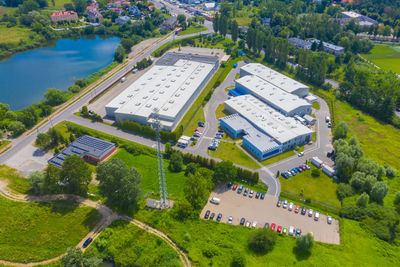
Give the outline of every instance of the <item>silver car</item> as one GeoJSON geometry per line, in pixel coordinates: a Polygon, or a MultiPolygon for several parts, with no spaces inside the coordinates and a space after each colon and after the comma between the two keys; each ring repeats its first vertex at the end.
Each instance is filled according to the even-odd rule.
{"type": "Polygon", "coordinates": [[[286,209],[288,204],[288,201],[286,200],[284,200],[283,204],[283,208],[286,209]]]}

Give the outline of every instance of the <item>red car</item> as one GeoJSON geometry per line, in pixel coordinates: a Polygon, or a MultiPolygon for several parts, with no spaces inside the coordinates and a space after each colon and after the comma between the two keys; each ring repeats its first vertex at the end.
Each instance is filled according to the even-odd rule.
{"type": "Polygon", "coordinates": [[[300,209],[300,207],[298,204],[295,208],[294,212],[297,213],[299,213],[300,209]]]}
{"type": "Polygon", "coordinates": [[[234,192],[237,188],[238,184],[234,184],[232,188],[232,189],[234,192]]]}
{"type": "Polygon", "coordinates": [[[277,232],[282,233],[282,226],[278,226],[277,231],[277,232]]]}
{"type": "Polygon", "coordinates": [[[306,170],[308,169],[303,165],[298,166],[305,171],[306,170]]]}
{"type": "Polygon", "coordinates": [[[270,228],[272,229],[270,230],[275,230],[276,224],[274,223],[272,223],[270,228]]]}

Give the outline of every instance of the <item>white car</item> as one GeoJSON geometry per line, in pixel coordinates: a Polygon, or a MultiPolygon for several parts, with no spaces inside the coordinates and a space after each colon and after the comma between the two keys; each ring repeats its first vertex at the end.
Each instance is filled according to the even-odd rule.
{"type": "Polygon", "coordinates": [[[252,225],[253,228],[256,228],[257,224],[257,222],[255,220],[252,225]]]}
{"type": "Polygon", "coordinates": [[[293,236],[294,235],[296,231],[294,227],[292,225],[291,227],[290,225],[288,234],[291,236],[293,236]]]}
{"type": "Polygon", "coordinates": [[[233,216],[230,216],[228,219],[228,223],[231,224],[232,224],[233,218],[233,216]]]}
{"type": "Polygon", "coordinates": [[[288,207],[288,211],[292,211],[293,209],[293,204],[294,203],[290,202],[288,207]]]}
{"type": "Polygon", "coordinates": [[[298,157],[300,157],[304,156],[304,152],[300,152],[299,154],[298,152],[298,157]]]}
{"type": "Polygon", "coordinates": [[[245,226],[248,227],[250,227],[251,223],[250,221],[247,221],[245,226]]]}
{"type": "Polygon", "coordinates": [[[308,217],[312,217],[313,213],[313,211],[314,210],[310,209],[308,211],[308,217]]]}
{"type": "Polygon", "coordinates": [[[249,194],[249,198],[252,198],[254,194],[254,191],[252,189],[249,194]]]}
{"type": "Polygon", "coordinates": [[[286,209],[288,204],[288,201],[286,200],[284,200],[283,204],[283,208],[286,209]]]}
{"type": "Polygon", "coordinates": [[[314,220],[317,221],[319,220],[320,214],[318,211],[316,211],[314,216],[314,220]]]}
{"type": "Polygon", "coordinates": [[[332,224],[332,217],[331,216],[327,216],[327,222],[328,224],[332,224]]]}

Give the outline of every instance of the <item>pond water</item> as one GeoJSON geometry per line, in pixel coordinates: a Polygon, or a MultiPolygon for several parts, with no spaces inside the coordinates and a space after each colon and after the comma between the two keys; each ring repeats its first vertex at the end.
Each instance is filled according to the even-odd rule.
{"type": "Polygon", "coordinates": [[[50,88],[56,88],[62,90],[66,90],[73,84],[76,79],[85,78],[112,63],[114,53],[120,42],[118,37],[104,38],[97,36],[92,38],[83,38],[75,40],[71,39],[60,39],[53,46],[40,48],[33,50],[16,54],[11,57],[4,60],[0,61],[0,102],[9,104],[12,110],[18,110],[26,107],[43,99],[43,94],[50,88]]]}

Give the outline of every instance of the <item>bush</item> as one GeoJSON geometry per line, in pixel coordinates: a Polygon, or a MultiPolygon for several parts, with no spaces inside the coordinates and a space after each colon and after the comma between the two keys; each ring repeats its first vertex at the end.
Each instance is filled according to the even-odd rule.
{"type": "Polygon", "coordinates": [[[296,244],[298,249],[303,252],[309,252],[313,246],[314,244],[314,239],[311,233],[307,233],[306,235],[301,236],[296,239],[296,244]]]}
{"type": "Polygon", "coordinates": [[[237,252],[233,255],[231,262],[231,267],[245,267],[246,265],[246,258],[241,254],[237,252]]]}
{"type": "Polygon", "coordinates": [[[384,167],[385,167],[386,172],[386,176],[390,178],[392,178],[396,176],[396,170],[392,167],[391,166],[386,164],[384,167]]]}
{"type": "Polygon", "coordinates": [[[341,183],[338,185],[337,192],[337,196],[339,200],[343,200],[344,198],[349,197],[353,195],[353,191],[351,186],[349,184],[341,183]]]}
{"type": "Polygon", "coordinates": [[[174,152],[171,156],[170,158],[169,169],[174,172],[178,172],[182,171],[183,165],[183,161],[182,157],[180,153],[174,152]]]}
{"type": "Polygon", "coordinates": [[[271,250],[275,244],[276,240],[276,233],[273,231],[269,229],[263,228],[255,230],[255,231],[249,235],[248,242],[250,249],[257,253],[266,253],[271,250]]]}
{"type": "Polygon", "coordinates": [[[394,205],[395,204],[397,205],[400,204],[400,191],[397,191],[395,195],[394,205]]]}
{"type": "Polygon", "coordinates": [[[12,121],[8,127],[9,130],[13,132],[13,137],[16,137],[20,135],[26,130],[25,126],[22,122],[18,121],[14,121],[13,123],[12,121]]]}
{"type": "Polygon", "coordinates": [[[313,177],[319,177],[321,173],[320,169],[313,169],[311,173],[313,177]]]}
{"type": "Polygon", "coordinates": [[[369,195],[365,192],[361,194],[358,198],[356,203],[358,207],[366,207],[369,201],[369,195]]]}

